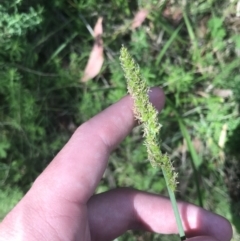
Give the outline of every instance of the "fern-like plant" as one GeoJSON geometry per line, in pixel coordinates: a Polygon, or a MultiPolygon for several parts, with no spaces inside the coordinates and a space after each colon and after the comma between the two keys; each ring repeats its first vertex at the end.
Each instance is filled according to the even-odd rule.
{"type": "Polygon", "coordinates": [[[140,68],[128,52],[127,48],[122,47],[120,53],[120,60],[123,71],[124,71],[127,82],[128,91],[134,101],[134,113],[136,118],[142,123],[144,132],[145,142],[147,149],[149,161],[150,161],[153,167],[161,167],[166,183],[171,201],[176,219],[181,240],[185,240],[185,235],[179,213],[174,193],[176,189],[177,181],[176,182],[177,175],[174,171],[170,158],[167,154],[162,154],[160,149],[159,136],[161,125],[159,124],[157,116],[158,112],[150,102],[148,97],[148,93],[150,90],[146,83],[141,76],[140,72],[140,68]]]}

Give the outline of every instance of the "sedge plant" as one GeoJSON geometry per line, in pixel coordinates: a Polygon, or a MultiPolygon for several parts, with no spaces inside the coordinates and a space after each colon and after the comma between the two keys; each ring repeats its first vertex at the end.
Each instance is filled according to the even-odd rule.
{"type": "Polygon", "coordinates": [[[172,163],[168,155],[161,152],[160,147],[159,135],[160,133],[161,125],[158,121],[158,112],[154,107],[149,100],[148,95],[150,89],[145,82],[141,76],[140,69],[139,65],[136,63],[129,53],[127,49],[123,46],[120,51],[120,62],[126,78],[128,91],[134,101],[134,107],[133,111],[136,118],[143,125],[143,129],[145,140],[145,145],[147,149],[148,158],[153,167],[160,167],[162,171],[167,187],[169,195],[172,205],[178,228],[179,233],[181,240],[185,240],[185,234],[183,228],[182,222],[180,217],[176,200],[174,192],[175,192],[177,184],[176,177],[177,179],[177,173],[175,173],[173,168],[172,163]]]}

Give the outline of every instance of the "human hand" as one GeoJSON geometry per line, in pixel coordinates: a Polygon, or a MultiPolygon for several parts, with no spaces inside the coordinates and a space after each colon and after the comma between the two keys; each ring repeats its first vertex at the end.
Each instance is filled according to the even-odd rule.
{"type": "MultiPolygon", "coordinates": [[[[135,125],[132,109],[134,104],[128,95],[79,127],[68,142],[44,171],[36,180],[30,190],[11,212],[7,216],[0,225],[0,240],[18,240],[31,241],[38,240],[67,241],[80,240],[84,241],[95,240],[112,240],[131,228],[166,234],[177,233],[177,228],[170,201],[163,197],[131,189],[121,188],[97,195],[93,195],[107,165],[109,155],[114,148],[125,138],[135,125]]],[[[232,230],[228,221],[224,218],[191,204],[180,202],[179,207],[185,231],[189,241],[229,241],[232,236],[232,230]]],[[[150,100],[158,110],[162,110],[164,103],[164,93],[158,88],[154,88],[150,94],[150,100]]]]}

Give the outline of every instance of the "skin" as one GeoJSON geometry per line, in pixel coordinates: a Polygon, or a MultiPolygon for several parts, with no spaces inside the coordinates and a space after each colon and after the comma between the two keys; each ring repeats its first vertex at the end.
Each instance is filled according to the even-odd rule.
{"type": "MultiPolygon", "coordinates": [[[[0,240],[39,240],[63,241],[76,240],[92,240],[105,241],[114,239],[129,229],[135,229],[167,234],[178,233],[170,201],[165,197],[127,188],[121,188],[97,195],[94,192],[106,168],[111,151],[126,137],[136,124],[132,111],[133,103],[130,97],[126,96],[79,127],[68,142],[44,171],[36,180],[32,187],[24,197],[0,224],[0,240]]],[[[232,230],[228,221],[224,218],[191,204],[179,202],[179,207],[185,231],[189,241],[229,241],[232,236],[232,230]]],[[[158,88],[154,88],[150,93],[150,100],[159,111],[164,107],[164,93],[158,88]]]]}

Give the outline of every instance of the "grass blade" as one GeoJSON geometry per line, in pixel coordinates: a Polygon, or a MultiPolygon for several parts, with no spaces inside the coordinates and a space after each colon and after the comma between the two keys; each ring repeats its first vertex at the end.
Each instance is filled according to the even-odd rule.
{"type": "Polygon", "coordinates": [[[199,173],[198,171],[202,163],[202,161],[200,157],[198,155],[192,143],[191,138],[189,134],[185,124],[183,120],[178,113],[174,106],[169,99],[167,99],[167,103],[171,106],[176,116],[182,135],[186,141],[188,149],[190,153],[191,157],[191,163],[194,175],[197,192],[198,198],[198,202],[199,206],[203,207],[203,201],[202,197],[201,192],[199,181],[199,173]]]}
{"type": "Polygon", "coordinates": [[[170,38],[164,46],[160,53],[159,54],[156,60],[156,65],[159,65],[160,62],[168,49],[171,45],[178,35],[178,33],[182,27],[182,25],[180,25],[173,33],[170,38]]]}

